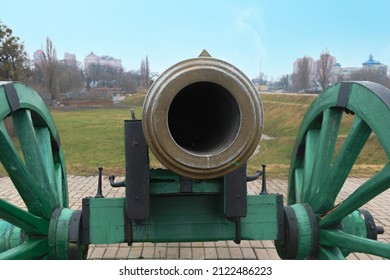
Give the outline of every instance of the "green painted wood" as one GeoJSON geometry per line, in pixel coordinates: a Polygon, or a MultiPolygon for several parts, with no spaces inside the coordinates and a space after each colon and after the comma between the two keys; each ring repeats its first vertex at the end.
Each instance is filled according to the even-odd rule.
{"type": "MultiPolygon", "coordinates": [[[[53,238],[49,231],[49,222],[55,207],[68,207],[68,198],[66,172],[63,153],[56,127],[49,111],[42,99],[32,88],[17,82],[12,82],[20,104],[18,110],[12,111],[3,87],[4,83],[0,83],[0,160],[14,185],[27,207],[27,211],[8,202],[0,199],[0,216],[17,227],[21,228],[29,241],[2,253],[0,258],[9,259],[31,259],[47,258],[48,246],[47,237],[53,238]],[[4,118],[12,117],[17,136],[15,141],[21,148],[23,156],[20,155],[13,141],[4,127],[4,118]]],[[[0,230],[0,235],[7,232],[0,230]]],[[[60,232],[66,236],[67,232],[60,232]]]]}
{"type": "Polygon", "coordinates": [[[344,260],[345,258],[340,249],[337,247],[320,246],[318,258],[320,260],[344,260]]]}
{"type": "MultiPolygon", "coordinates": [[[[318,126],[316,122],[323,111],[329,108],[334,107],[337,103],[337,94],[341,84],[336,84],[336,85],[329,87],[326,91],[321,93],[313,102],[306,113],[302,121],[300,129],[298,130],[296,144],[297,142],[298,146],[291,158],[289,180],[288,194],[287,198],[288,200],[288,204],[293,204],[305,202],[302,198],[296,201],[296,188],[303,188],[303,186],[295,186],[295,168],[304,168],[306,173],[310,174],[310,167],[308,162],[305,163],[303,159],[306,157],[306,148],[305,150],[306,143],[305,139],[308,132],[314,127],[318,126]]],[[[311,152],[312,148],[307,150],[311,152]]]]}
{"type": "Polygon", "coordinates": [[[89,202],[90,216],[90,229],[89,227],[90,235],[90,244],[102,244],[123,243],[125,240],[124,235],[125,231],[124,224],[125,198],[105,198],[103,199],[99,198],[97,199],[91,198],[89,202]]]}
{"type": "Polygon", "coordinates": [[[4,252],[0,254],[0,260],[25,260],[42,259],[46,258],[48,246],[47,245],[47,239],[36,239],[32,240],[29,240],[18,246],[4,252]]]}
{"type": "Polygon", "coordinates": [[[299,237],[299,239],[297,255],[296,259],[303,259],[310,255],[313,245],[313,240],[311,224],[306,210],[302,204],[298,204],[290,206],[294,209],[297,218],[299,237]]]}
{"type": "Polygon", "coordinates": [[[329,175],[330,180],[326,188],[327,192],[322,201],[319,211],[323,213],[326,209],[330,209],[333,206],[338,194],[342,188],[357,158],[371,133],[371,129],[359,116],[355,116],[352,126],[334,162],[329,175]]]}
{"type": "Polygon", "coordinates": [[[315,159],[318,144],[320,136],[320,129],[310,129],[307,133],[305,137],[305,152],[303,164],[304,164],[303,175],[303,186],[300,187],[301,191],[302,198],[301,198],[300,202],[307,202],[312,195],[310,185],[311,178],[313,173],[313,168],[316,157],[315,159]]]}
{"type": "Polygon", "coordinates": [[[26,237],[26,236],[21,230],[21,229],[5,221],[0,220],[0,253],[13,248],[21,244],[25,241],[26,237]]]}
{"type": "MultiPolygon", "coordinates": [[[[310,204],[320,218],[319,225],[323,231],[334,229],[345,218],[363,205],[389,188],[390,184],[390,163],[386,164],[382,170],[361,186],[338,205],[334,206],[335,201],[360,153],[371,133],[375,134],[382,146],[384,152],[390,161],[390,121],[390,90],[376,84],[367,82],[351,82],[347,94],[339,98],[341,84],[337,84],[330,87],[318,96],[307,111],[297,135],[297,145],[291,159],[291,167],[289,176],[288,199],[288,204],[302,203],[306,202],[310,204]],[[338,134],[339,121],[344,113],[353,113],[355,116],[353,124],[338,154],[334,154],[334,147],[338,134]],[[315,155],[313,157],[313,147],[310,132],[321,129],[321,134],[315,155]],[[307,185],[307,177],[312,173],[312,179],[307,185]],[[340,104],[346,107],[339,109],[340,104]],[[303,181],[300,177],[303,172],[303,181]],[[345,102],[339,102],[345,98],[345,102]]],[[[320,259],[339,258],[349,245],[342,242],[332,244],[320,238],[320,259]]],[[[354,244],[368,242],[366,238],[360,239],[352,234],[343,236],[344,242],[354,244]]],[[[375,243],[370,249],[374,255],[384,255],[379,251],[384,249],[379,245],[375,243]]]]}
{"type": "Polygon", "coordinates": [[[303,168],[301,167],[297,167],[295,170],[295,177],[294,177],[296,189],[295,187],[295,199],[296,201],[300,201],[302,196],[303,177],[303,168]]]}
{"type": "Polygon", "coordinates": [[[390,164],[387,164],[380,172],[370,179],[364,183],[347,198],[341,203],[332,211],[322,218],[319,224],[321,228],[331,227],[339,223],[344,218],[350,214],[355,210],[358,209],[378,195],[390,188],[390,164]]]}
{"type": "Polygon", "coordinates": [[[326,246],[333,247],[337,247],[346,249],[352,252],[359,252],[379,256],[390,259],[390,244],[357,236],[352,234],[349,234],[339,230],[320,230],[320,234],[321,244],[326,246]]]}
{"type": "Polygon", "coordinates": [[[61,185],[57,186],[56,173],[53,156],[53,152],[51,142],[51,138],[49,129],[47,127],[43,127],[35,126],[35,133],[37,141],[38,146],[40,149],[40,154],[42,155],[42,159],[43,167],[47,176],[49,186],[52,188],[52,192],[58,205],[62,205],[62,196],[61,185]]]}
{"type": "Polygon", "coordinates": [[[30,111],[28,110],[19,110],[14,112],[12,116],[16,133],[17,133],[19,141],[23,154],[26,165],[31,174],[38,183],[35,190],[38,200],[45,204],[44,207],[48,209],[50,214],[49,216],[43,216],[47,219],[49,219],[52,212],[56,208],[60,206],[56,198],[55,192],[51,186],[48,173],[45,167],[41,149],[38,143],[30,111]]]}
{"type": "Polygon", "coordinates": [[[74,210],[65,208],[60,210],[61,211],[58,217],[52,217],[50,224],[48,239],[48,255],[49,259],[60,259],[64,260],[69,259],[69,226],[72,214],[73,214],[74,210]]]}
{"type": "Polygon", "coordinates": [[[22,229],[29,234],[38,234],[42,235],[47,233],[49,226],[48,221],[40,217],[34,215],[13,205],[6,201],[0,198],[0,218],[5,220],[10,223],[22,229]]]}
{"type": "Polygon", "coordinates": [[[15,187],[25,203],[30,212],[36,215],[41,216],[45,216],[50,215],[45,206],[46,204],[38,199],[37,195],[34,190],[37,184],[31,174],[27,169],[23,161],[20,157],[13,143],[4,127],[4,123],[2,121],[0,124],[0,160],[12,181],[15,187]]]}
{"type": "MultiPolygon", "coordinates": [[[[144,221],[140,224],[133,223],[133,242],[169,242],[202,241],[231,240],[235,239],[235,224],[227,220],[223,214],[223,195],[205,195],[179,196],[152,196],[151,201],[151,214],[150,219],[144,221]]],[[[92,199],[90,201],[90,243],[95,244],[120,243],[124,242],[124,199],[92,199]]],[[[242,240],[278,240],[277,196],[273,195],[265,196],[248,196],[248,214],[241,223],[242,240]]]]}
{"type": "Polygon", "coordinates": [[[324,110],[319,140],[316,152],[315,159],[313,163],[313,168],[309,184],[310,194],[308,201],[316,213],[321,213],[324,209],[321,208],[324,200],[328,200],[327,196],[328,188],[324,188],[327,184],[334,154],[335,148],[343,111],[342,109],[334,108],[324,110]]]}

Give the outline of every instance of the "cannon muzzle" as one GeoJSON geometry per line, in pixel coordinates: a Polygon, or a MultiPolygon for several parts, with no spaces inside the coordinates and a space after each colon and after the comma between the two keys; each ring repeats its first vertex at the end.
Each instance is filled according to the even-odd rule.
{"type": "Polygon", "coordinates": [[[210,57],[200,56],[200,57],[179,62],[168,69],[157,78],[150,88],[144,103],[142,124],[145,137],[152,152],[163,165],[180,175],[196,179],[204,179],[220,177],[229,173],[245,163],[255,150],[261,137],[263,122],[263,113],[261,101],[255,88],[248,78],[239,70],[229,63],[210,57]]]}

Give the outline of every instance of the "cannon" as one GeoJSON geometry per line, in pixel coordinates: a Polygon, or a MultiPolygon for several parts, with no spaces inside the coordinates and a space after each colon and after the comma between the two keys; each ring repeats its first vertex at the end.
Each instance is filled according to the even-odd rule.
{"type": "Polygon", "coordinates": [[[126,174],[124,181],[115,181],[115,176],[109,176],[111,187],[125,187],[125,197],[105,198],[101,191],[102,169],[100,168],[96,196],[83,198],[81,210],[73,210],[68,206],[67,177],[60,137],[49,111],[40,97],[31,87],[18,82],[0,82],[0,160],[23,201],[22,205],[17,205],[0,198],[0,259],[86,259],[89,244],[128,243],[130,247],[134,242],[178,242],[232,240],[238,244],[243,240],[274,240],[278,255],[284,259],[344,259],[350,252],[363,252],[390,259],[390,244],[376,239],[383,229],[363,206],[390,187],[390,174],[389,163],[341,202],[337,198],[360,152],[372,133],[376,135],[386,155],[390,159],[390,90],[372,82],[342,82],[329,87],[317,97],[308,110],[302,122],[292,154],[288,186],[287,206],[283,204],[283,195],[267,193],[264,169],[253,175],[247,174],[246,163],[259,143],[263,126],[263,111],[260,97],[247,77],[233,65],[211,57],[204,51],[201,56],[180,62],[169,68],[152,84],[145,100],[142,120],[132,118],[124,121],[126,174]],[[335,149],[342,117],[347,114],[354,115],[354,120],[340,149],[335,149]],[[261,177],[263,181],[263,191],[258,195],[247,195],[247,182],[261,177]],[[149,152],[154,154],[165,168],[150,168],[149,152]],[[3,122],[10,117],[14,123],[15,135],[11,137],[3,122]]]}

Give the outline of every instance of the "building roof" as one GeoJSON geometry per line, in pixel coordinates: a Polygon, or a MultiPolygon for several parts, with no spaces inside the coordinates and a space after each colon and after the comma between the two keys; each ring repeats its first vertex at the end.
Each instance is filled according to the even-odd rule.
{"type": "Polygon", "coordinates": [[[380,62],[376,60],[373,59],[373,55],[371,54],[370,53],[369,60],[366,61],[361,64],[364,66],[379,65],[380,65],[380,62]]]}

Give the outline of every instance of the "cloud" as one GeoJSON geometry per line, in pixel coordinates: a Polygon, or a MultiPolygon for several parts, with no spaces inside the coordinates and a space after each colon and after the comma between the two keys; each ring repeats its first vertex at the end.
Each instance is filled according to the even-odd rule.
{"type": "MultiPolygon", "coordinates": [[[[245,36],[250,38],[260,57],[265,57],[267,54],[267,50],[264,41],[263,37],[265,37],[265,30],[263,20],[260,11],[257,7],[251,7],[237,11],[235,22],[237,30],[245,36]]],[[[247,44],[251,43],[248,40],[247,44]]]]}

